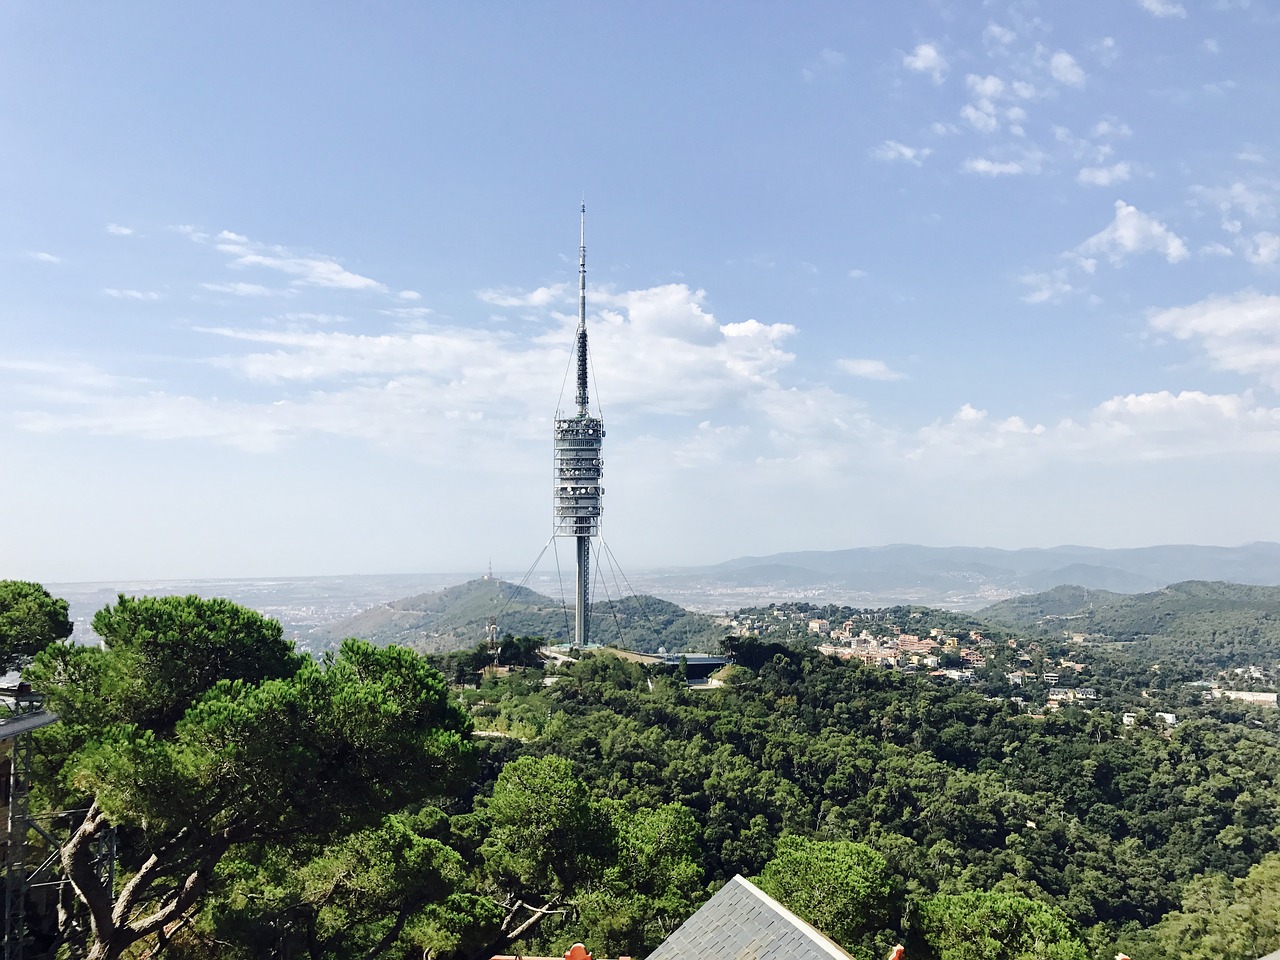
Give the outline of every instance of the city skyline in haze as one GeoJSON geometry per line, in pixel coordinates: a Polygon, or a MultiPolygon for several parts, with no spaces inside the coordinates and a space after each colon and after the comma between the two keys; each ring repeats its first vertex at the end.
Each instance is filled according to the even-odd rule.
{"type": "Polygon", "coordinates": [[[586,196],[592,391],[609,433],[602,536],[626,566],[701,565],[741,555],[902,542],[986,546],[1229,544],[1280,539],[1274,480],[1280,461],[1280,143],[1272,51],[1280,20],[1269,5],[1249,0],[938,3],[914,5],[564,5],[324,7],[292,3],[175,9],[135,2],[109,9],[12,4],[0,16],[5,216],[0,221],[0,415],[1,575],[58,582],[526,568],[552,533],[552,420],[572,403],[579,200],[586,196]]]}

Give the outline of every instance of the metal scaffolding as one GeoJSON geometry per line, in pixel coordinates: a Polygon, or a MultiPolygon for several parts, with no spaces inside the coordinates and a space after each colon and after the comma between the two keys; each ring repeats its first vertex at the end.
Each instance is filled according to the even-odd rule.
{"type": "MultiPolygon", "coordinates": [[[[73,831],[77,815],[82,817],[88,810],[70,810],[36,816],[30,813],[29,802],[32,777],[32,731],[58,721],[58,717],[44,708],[43,698],[23,685],[17,688],[0,690],[0,703],[9,713],[0,712],[0,742],[9,743],[9,773],[4,785],[8,793],[7,838],[4,867],[5,879],[4,960],[22,960],[28,941],[27,908],[30,891],[40,888],[57,888],[68,882],[56,873],[66,838],[58,835],[73,831]],[[32,832],[46,843],[40,863],[32,865],[32,832]]],[[[104,832],[96,841],[94,863],[98,877],[111,889],[115,888],[116,836],[113,828],[104,832]]]]}

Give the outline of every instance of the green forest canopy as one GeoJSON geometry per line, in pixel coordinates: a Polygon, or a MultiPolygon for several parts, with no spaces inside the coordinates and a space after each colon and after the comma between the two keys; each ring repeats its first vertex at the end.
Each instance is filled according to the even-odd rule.
{"type": "Polygon", "coordinates": [[[644,956],[734,872],[751,876],[863,957],[904,941],[912,960],[1000,955],[1085,957],[1193,955],[1205,943],[1227,960],[1251,960],[1275,945],[1280,902],[1280,713],[1226,701],[1206,702],[1152,673],[1150,663],[1116,655],[1099,668],[1100,705],[1037,716],[1017,709],[994,674],[974,689],[838,661],[801,644],[757,642],[753,669],[737,666],[721,689],[692,692],[673,674],[600,653],[557,669],[534,667],[453,691],[425,658],[408,650],[349,641],[319,662],[298,656],[281,641],[278,625],[231,603],[188,598],[120,600],[94,618],[105,650],[54,642],[27,672],[63,719],[37,736],[37,810],[87,809],[58,861],[74,895],[59,913],[32,904],[31,928],[40,945],[101,959],[162,947],[172,957],[487,957],[500,952],[558,953],[580,939],[598,955],[644,956]],[[89,848],[109,825],[117,829],[121,872],[110,891],[96,879],[89,848]],[[472,722],[521,734],[470,738],[472,722]],[[1176,707],[1179,723],[1171,729],[1152,715],[1176,707]],[[1126,727],[1119,713],[1140,703],[1139,722],[1126,727]]]}

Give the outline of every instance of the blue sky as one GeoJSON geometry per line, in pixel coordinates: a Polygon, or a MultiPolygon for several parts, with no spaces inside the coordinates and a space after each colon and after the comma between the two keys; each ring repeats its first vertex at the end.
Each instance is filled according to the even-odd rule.
{"type": "Polygon", "coordinates": [[[589,318],[597,398],[607,426],[604,537],[625,568],[711,562],[746,553],[906,542],[1009,546],[1231,543],[1280,538],[1275,476],[1280,465],[1280,107],[1274,60],[1280,13],[1262,0],[1089,0],[1074,2],[691,4],[7,4],[0,12],[0,290],[1,575],[51,580],[473,570],[524,570],[551,534],[551,430],[573,344],[579,200],[588,202],[589,318]]]}

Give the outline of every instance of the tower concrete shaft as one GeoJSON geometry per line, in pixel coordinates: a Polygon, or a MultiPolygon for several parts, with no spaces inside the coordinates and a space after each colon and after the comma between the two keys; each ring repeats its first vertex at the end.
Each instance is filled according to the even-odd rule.
{"type": "Polygon", "coordinates": [[[600,484],[603,471],[603,424],[600,418],[591,416],[589,405],[589,361],[586,322],[586,281],[585,204],[583,204],[579,273],[579,319],[575,341],[576,379],[576,415],[566,417],[558,412],[555,422],[554,466],[555,470],[555,487],[554,532],[557,537],[573,537],[576,541],[576,589],[575,644],[581,647],[589,643],[590,561],[591,538],[599,534],[603,488],[600,484]]]}

